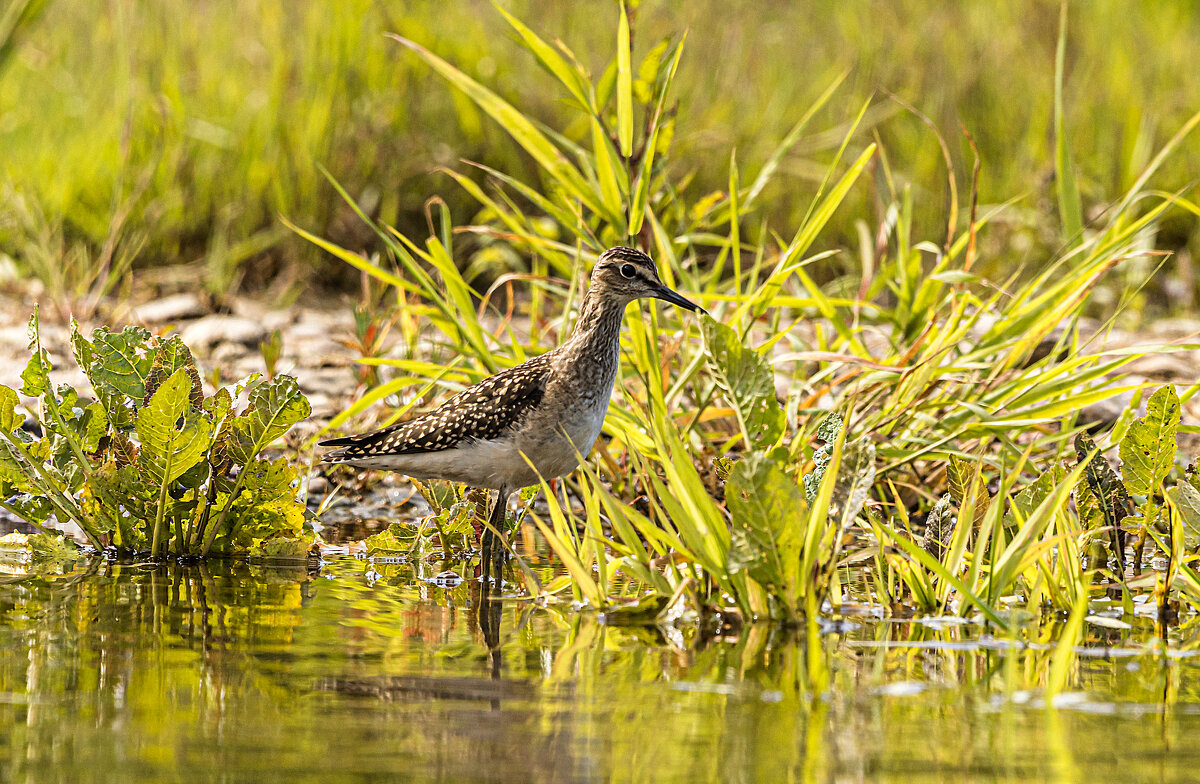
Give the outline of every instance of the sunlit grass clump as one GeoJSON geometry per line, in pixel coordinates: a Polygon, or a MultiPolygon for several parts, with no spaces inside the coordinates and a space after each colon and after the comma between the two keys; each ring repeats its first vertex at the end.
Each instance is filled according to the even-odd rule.
{"type": "Polygon", "coordinates": [[[759,201],[782,160],[838,86],[837,80],[805,111],[765,165],[750,177],[731,159],[726,191],[688,203],[669,164],[676,128],[667,99],[683,58],[684,39],[668,40],[639,63],[631,61],[629,17],[620,16],[614,60],[596,81],[565,46],[548,43],[517,19],[502,12],[532,56],[554,77],[578,117],[562,131],[544,127],[454,65],[412,41],[401,42],[508,132],[540,167],[537,180],[486,168],[486,188],[457,172],[450,174],[479,205],[473,224],[455,227],[447,210],[434,208],[434,232],[422,243],[359,212],[387,250],[370,259],[298,229],[299,233],[393,290],[404,358],[363,357],[367,365],[394,369],[345,416],[396,393],[406,398],[396,420],[435,388],[453,391],[565,339],[589,262],[608,244],[641,244],[657,259],[664,281],[702,302],[715,316],[696,328],[673,313],[650,310],[628,321],[619,391],[604,425],[608,439],[562,495],[547,490],[548,513],[530,513],[567,573],[548,585],[523,568],[531,595],[569,594],[596,608],[646,610],[647,602],[666,618],[687,615],[810,620],[848,601],[978,617],[1007,629],[1011,604],[1078,611],[1101,585],[1115,586],[1127,598],[1148,587],[1129,578],[1141,544],[1151,540],[1170,560],[1159,602],[1200,600],[1185,544],[1195,484],[1174,466],[1179,397],[1171,386],[1155,393],[1145,422],[1131,409],[1101,443],[1123,446],[1120,478],[1085,434],[1084,408],[1138,386],[1120,384],[1121,369],[1141,351],[1106,352],[1078,329],[1091,292],[1121,261],[1147,253],[1145,239],[1165,216],[1188,202],[1150,190],[1152,179],[1198,121],[1194,116],[1099,219],[1084,230],[1060,111],[1057,126],[1062,252],[1044,264],[996,279],[980,274],[979,240],[1006,207],[978,208],[974,178],[964,208],[953,205],[945,237],[914,237],[914,191],[898,183],[877,143],[856,143],[863,106],[811,197],[802,223],[785,233],[766,226],[759,201]],[[813,251],[815,239],[868,172],[886,200],[881,225],[862,228],[862,246],[846,254],[813,251]],[[531,257],[527,309],[495,312],[495,300],[514,290],[518,277],[501,276],[487,293],[473,290],[457,264],[463,244],[481,253],[531,257]],[[815,262],[839,265],[843,275],[834,288],[818,285],[808,271],[815,262]],[[1156,467],[1139,472],[1128,456],[1144,447],[1156,467]]]}

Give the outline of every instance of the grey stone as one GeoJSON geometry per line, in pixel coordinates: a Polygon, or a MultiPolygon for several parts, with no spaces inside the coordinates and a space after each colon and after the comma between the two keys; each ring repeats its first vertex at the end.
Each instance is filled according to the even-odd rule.
{"type": "Polygon", "coordinates": [[[168,296],[137,306],[134,311],[137,318],[148,324],[158,324],[191,319],[203,316],[207,310],[197,295],[189,293],[168,296]]]}
{"type": "Polygon", "coordinates": [[[236,344],[252,348],[267,337],[268,331],[260,322],[238,316],[222,315],[209,315],[190,324],[182,331],[181,336],[184,341],[193,351],[206,354],[220,344],[236,344]]]}

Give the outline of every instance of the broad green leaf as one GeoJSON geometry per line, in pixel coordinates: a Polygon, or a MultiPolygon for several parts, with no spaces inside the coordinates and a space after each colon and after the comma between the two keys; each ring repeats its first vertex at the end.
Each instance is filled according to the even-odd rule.
{"type": "Polygon", "coordinates": [[[1113,556],[1119,564],[1124,564],[1124,535],[1120,527],[1125,518],[1133,515],[1134,507],[1132,499],[1114,469],[1087,434],[1079,433],[1075,438],[1076,455],[1080,463],[1090,459],[1085,468],[1085,476],[1090,490],[1100,509],[1105,525],[1112,529],[1110,540],[1113,556]]]}
{"type": "Polygon", "coordinates": [[[758,582],[792,598],[797,586],[788,584],[789,568],[799,560],[808,508],[800,489],[778,464],[759,452],[751,452],[735,464],[726,486],[726,503],[731,517],[731,537],[727,566],[731,573],[745,571],[758,582]]]}
{"type": "Polygon", "coordinates": [[[141,549],[147,545],[149,531],[155,520],[156,504],[154,489],[147,482],[148,476],[134,464],[105,463],[91,474],[85,483],[82,496],[82,507],[98,530],[111,534],[111,541],[115,546],[125,549],[141,549]],[[119,504],[113,505],[108,499],[121,499],[119,504]]]}
{"type": "Polygon", "coordinates": [[[173,482],[205,456],[212,433],[212,423],[190,405],[191,379],[186,368],[180,368],[164,382],[138,414],[136,428],[140,443],[139,464],[154,484],[160,488],[173,482]]]}
{"type": "Polygon", "coordinates": [[[1185,544],[1189,550],[1200,544],[1200,491],[1185,481],[1166,491],[1167,498],[1177,511],[1183,523],[1185,544]]]}
{"type": "Polygon", "coordinates": [[[785,417],[776,397],[773,371],[768,361],[752,348],[743,344],[729,327],[711,318],[703,317],[701,323],[707,354],[708,366],[714,380],[736,413],[748,448],[758,448],[774,445],[784,428],[785,417]]]}
{"type": "Polygon", "coordinates": [[[90,343],[76,333],[72,339],[75,356],[97,392],[113,391],[139,402],[146,396],[146,381],[154,362],[154,354],[152,347],[153,336],[146,330],[136,326],[127,326],[121,332],[113,333],[102,327],[94,329],[90,343]]]}
{"type": "Polygon", "coordinates": [[[0,432],[8,434],[12,433],[15,428],[19,427],[24,417],[16,413],[15,408],[18,402],[18,397],[15,391],[5,385],[0,385],[0,432]]]}
{"type": "Polygon", "coordinates": [[[832,498],[832,508],[840,519],[839,536],[847,530],[864,506],[868,498],[876,476],[876,451],[874,443],[869,440],[863,439],[846,444],[844,449],[832,498]]]}
{"type": "Polygon", "coordinates": [[[311,407],[301,392],[294,378],[286,375],[281,375],[254,388],[250,394],[249,405],[244,413],[232,420],[229,434],[226,440],[226,453],[238,464],[247,465],[266,447],[311,413],[311,407]]]}
{"type": "Polygon", "coordinates": [[[1119,454],[1122,461],[1122,474],[1125,486],[1132,495],[1151,495],[1156,492],[1172,468],[1176,450],[1176,435],[1180,420],[1180,402],[1173,385],[1168,384],[1155,392],[1148,401],[1146,416],[1133,422],[1120,443],[1119,454]]]}
{"type": "Polygon", "coordinates": [[[85,453],[95,453],[99,448],[101,439],[107,434],[109,425],[107,414],[103,406],[99,403],[92,403],[84,410],[83,419],[83,426],[81,432],[81,447],[85,453]]]}
{"type": "MultiPolygon", "coordinates": [[[[1021,513],[1022,517],[1027,520],[1033,512],[1059,483],[1064,479],[1065,471],[1061,466],[1055,465],[1042,473],[1032,482],[1026,486],[1012,498],[1014,504],[1021,513]]],[[[1083,484],[1086,488],[1086,477],[1083,484]]]]}
{"type": "Polygon", "coordinates": [[[40,338],[38,309],[36,307],[28,322],[28,329],[30,358],[21,376],[23,384],[20,392],[31,397],[40,397],[51,389],[49,374],[51,367],[48,356],[41,345],[40,338]]]}
{"type": "Polygon", "coordinates": [[[18,457],[18,453],[13,446],[0,439],[0,497],[10,495],[14,493],[40,493],[40,488],[31,481],[31,477],[24,467],[23,460],[18,457]]]}
{"type": "Polygon", "coordinates": [[[296,472],[282,456],[274,461],[257,460],[244,468],[245,475],[237,498],[231,500],[229,512],[216,539],[215,551],[229,553],[245,553],[270,537],[281,536],[296,538],[303,535],[306,508],[295,500],[296,472]]]}
{"type": "Polygon", "coordinates": [[[991,500],[981,473],[978,473],[975,466],[970,464],[957,455],[951,454],[947,469],[947,481],[949,492],[961,516],[966,515],[976,526],[980,523],[987,510],[991,500]],[[963,505],[967,500],[969,495],[973,500],[974,512],[964,512],[963,505]]]}

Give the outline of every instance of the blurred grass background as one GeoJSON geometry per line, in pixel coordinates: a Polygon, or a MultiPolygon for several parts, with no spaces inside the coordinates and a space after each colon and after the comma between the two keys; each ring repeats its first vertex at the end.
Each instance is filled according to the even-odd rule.
{"type": "MultiPolygon", "coordinates": [[[[460,223],[472,219],[470,202],[448,178],[430,172],[465,158],[537,177],[510,137],[383,33],[391,30],[426,46],[555,128],[569,115],[552,80],[513,42],[509,27],[488,2],[404,3],[387,0],[155,0],[98,0],[92,3],[50,2],[18,38],[0,81],[0,252],[9,257],[9,275],[44,275],[59,257],[129,263],[136,269],[191,263],[214,293],[263,284],[283,271],[293,278],[343,284],[347,269],[280,227],[278,214],[348,247],[370,249],[373,240],[318,171],[323,165],[378,218],[420,235],[428,198],[443,197],[460,223]]],[[[893,175],[914,188],[919,235],[944,234],[947,192],[945,162],[934,131],[890,94],[924,114],[946,139],[958,178],[963,222],[973,154],[959,126],[971,133],[981,154],[981,203],[1020,199],[980,258],[985,272],[1039,259],[1060,244],[1053,187],[1053,94],[1059,3],[1041,0],[953,3],[913,0],[787,3],[699,0],[685,4],[642,2],[636,13],[634,62],[663,36],[688,29],[688,43],[678,77],[678,118],[672,158],[694,201],[727,187],[729,154],[755,169],[819,93],[843,70],[850,76],[793,152],[765,200],[772,225],[784,231],[799,220],[847,125],[867,98],[875,95],[860,145],[878,140],[893,175]]],[[[1131,5],[1121,0],[1072,2],[1067,43],[1066,120],[1087,218],[1128,188],[1152,155],[1198,107],[1200,18],[1188,0],[1131,5]]],[[[608,0],[557,4],[504,2],[545,37],[562,39],[598,74],[609,60],[617,6],[608,0]]],[[[1200,244],[1196,217],[1180,210],[1161,224],[1155,246],[1181,252],[1169,299],[1179,310],[1189,308],[1194,294],[1188,262],[1200,244]]],[[[821,239],[825,247],[854,246],[860,234],[855,222],[881,220],[870,188],[858,188],[821,239]]],[[[1200,144],[1189,143],[1155,180],[1164,189],[1184,188],[1200,169],[1200,144]]]]}

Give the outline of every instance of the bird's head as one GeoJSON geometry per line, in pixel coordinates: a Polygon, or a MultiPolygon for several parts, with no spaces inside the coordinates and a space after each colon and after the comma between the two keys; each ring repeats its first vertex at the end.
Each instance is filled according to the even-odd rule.
{"type": "Polygon", "coordinates": [[[608,249],[601,255],[592,271],[591,287],[606,295],[621,298],[627,302],[641,298],[658,298],[689,310],[707,313],[704,309],[670,289],[660,281],[654,260],[640,250],[619,246],[608,249]]]}

